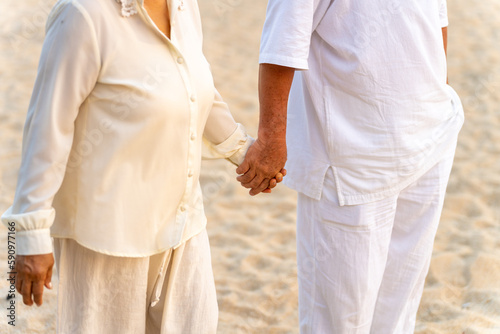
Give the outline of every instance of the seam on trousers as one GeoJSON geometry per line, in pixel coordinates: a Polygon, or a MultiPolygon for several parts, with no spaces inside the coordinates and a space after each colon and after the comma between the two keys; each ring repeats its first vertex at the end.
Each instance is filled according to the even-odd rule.
{"type": "Polygon", "coordinates": [[[61,333],[62,327],[62,315],[61,308],[63,297],[63,293],[64,289],[61,288],[62,283],[65,278],[61,269],[64,265],[66,254],[66,250],[62,249],[67,247],[66,239],[54,239],[54,243],[57,242],[58,244],[59,261],[58,266],[56,269],[58,272],[57,300],[56,333],[61,333]]]}
{"type": "MultiPolygon", "coordinates": [[[[317,269],[316,260],[316,234],[315,221],[319,218],[317,214],[318,210],[313,210],[314,214],[313,215],[313,223],[309,225],[311,225],[312,232],[311,234],[313,239],[312,241],[313,249],[312,258],[313,256],[312,280],[313,286],[312,286],[313,306],[317,299],[317,290],[316,273],[317,269]]],[[[316,314],[314,311],[315,307],[311,307],[312,310],[311,315],[311,324],[310,328],[311,330],[311,334],[315,333],[315,328],[312,327],[316,324],[315,320],[316,314]]],[[[316,204],[319,202],[308,198],[308,202],[316,204]]],[[[310,204],[308,208],[311,208],[310,204]]]]}

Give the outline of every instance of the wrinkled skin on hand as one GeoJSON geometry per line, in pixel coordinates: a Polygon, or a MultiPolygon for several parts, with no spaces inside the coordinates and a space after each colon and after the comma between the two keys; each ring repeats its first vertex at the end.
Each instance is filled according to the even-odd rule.
{"type": "Polygon", "coordinates": [[[277,183],[281,182],[286,172],[283,168],[286,162],[287,153],[286,148],[286,142],[281,142],[273,141],[269,143],[264,143],[258,138],[255,143],[250,147],[246,155],[245,161],[237,168],[237,173],[242,174],[236,178],[241,183],[243,187],[250,189],[250,195],[254,196],[262,192],[269,193],[271,189],[275,187],[277,183]]]}
{"type": "Polygon", "coordinates": [[[43,302],[43,293],[44,287],[52,289],[51,279],[54,262],[54,258],[52,253],[48,254],[23,256],[21,255],[16,255],[16,262],[15,271],[17,272],[16,277],[16,288],[18,292],[22,294],[24,304],[31,306],[34,302],[37,306],[41,306],[43,302]]]}

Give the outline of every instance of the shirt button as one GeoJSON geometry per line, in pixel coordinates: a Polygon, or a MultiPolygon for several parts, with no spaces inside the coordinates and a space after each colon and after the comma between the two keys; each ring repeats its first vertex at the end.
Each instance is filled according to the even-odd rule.
{"type": "Polygon", "coordinates": [[[194,134],[195,133],[191,134],[190,138],[192,142],[193,141],[196,139],[196,135],[194,134]]]}
{"type": "Polygon", "coordinates": [[[196,100],[196,96],[195,95],[191,95],[190,100],[193,102],[197,101],[196,100]]]}
{"type": "Polygon", "coordinates": [[[193,172],[194,171],[190,170],[188,172],[188,177],[192,177],[193,176],[193,172]]]}
{"type": "Polygon", "coordinates": [[[186,210],[186,208],[183,204],[180,208],[180,209],[181,212],[185,212],[186,210]]]}
{"type": "Polygon", "coordinates": [[[183,64],[184,63],[184,59],[182,57],[178,57],[177,59],[177,63],[179,64],[183,64]]]}

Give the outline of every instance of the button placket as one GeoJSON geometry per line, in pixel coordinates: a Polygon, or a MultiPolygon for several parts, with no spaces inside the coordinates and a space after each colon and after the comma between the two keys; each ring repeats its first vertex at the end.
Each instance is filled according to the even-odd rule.
{"type": "Polygon", "coordinates": [[[178,226],[184,230],[185,226],[188,222],[189,213],[188,204],[190,203],[190,199],[192,195],[194,179],[193,177],[195,173],[194,171],[193,162],[196,160],[194,155],[196,150],[194,148],[195,142],[197,138],[197,133],[196,133],[198,118],[198,108],[197,97],[195,93],[191,79],[188,72],[188,67],[185,59],[178,50],[175,56],[177,56],[176,61],[185,86],[190,117],[189,122],[189,130],[187,159],[186,186],[185,191],[181,199],[181,202],[178,208],[178,216],[177,218],[178,226]]]}

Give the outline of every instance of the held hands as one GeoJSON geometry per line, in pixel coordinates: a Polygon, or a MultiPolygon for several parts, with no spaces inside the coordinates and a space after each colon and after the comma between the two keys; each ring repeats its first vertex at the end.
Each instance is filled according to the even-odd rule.
{"type": "Polygon", "coordinates": [[[246,155],[244,162],[238,167],[236,171],[240,175],[236,178],[244,187],[250,189],[250,195],[254,196],[260,193],[270,193],[271,189],[275,187],[277,183],[281,182],[287,171],[283,168],[285,164],[287,155],[285,140],[279,141],[274,140],[268,141],[264,141],[259,137],[249,149],[246,155]]]}
{"type": "Polygon", "coordinates": [[[23,256],[17,254],[15,270],[17,272],[16,279],[16,288],[18,292],[22,294],[24,304],[31,306],[34,302],[37,306],[41,306],[43,302],[42,298],[44,286],[49,289],[52,289],[51,279],[54,262],[54,258],[52,253],[48,254],[23,256]]]}
{"type": "Polygon", "coordinates": [[[270,180],[268,188],[267,188],[261,192],[264,193],[271,193],[273,188],[275,188],[277,184],[283,181],[284,175],[285,177],[287,172],[284,168],[278,173],[277,173],[275,177],[270,180]]]}

